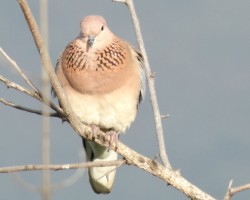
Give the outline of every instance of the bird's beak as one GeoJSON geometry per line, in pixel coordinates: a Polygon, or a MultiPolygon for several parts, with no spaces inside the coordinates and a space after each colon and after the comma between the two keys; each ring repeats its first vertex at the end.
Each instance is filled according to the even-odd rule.
{"type": "Polygon", "coordinates": [[[90,46],[90,49],[93,45],[95,38],[95,36],[88,36],[88,41],[87,42],[89,48],[90,46]]]}

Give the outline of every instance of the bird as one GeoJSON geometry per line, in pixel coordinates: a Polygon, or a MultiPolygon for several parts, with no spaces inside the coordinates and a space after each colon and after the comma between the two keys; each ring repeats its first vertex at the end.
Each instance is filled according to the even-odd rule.
{"type": "MultiPolygon", "coordinates": [[[[91,126],[94,134],[97,129],[104,131],[115,139],[120,133],[124,133],[126,130],[135,119],[139,105],[145,97],[145,81],[146,81],[143,63],[143,58],[140,52],[136,50],[133,46],[124,40],[112,33],[103,17],[98,15],[90,15],[83,18],[80,23],[80,32],[78,36],[70,42],[59,56],[56,67],[56,73],[59,81],[65,93],[67,99],[72,110],[80,119],[83,123],[91,126]]],[[[116,171],[116,166],[109,166],[107,167],[93,167],[88,169],[89,181],[94,192],[98,194],[107,194],[111,192],[114,182],[116,171]]],[[[104,147],[94,142],[82,138],[86,154],[87,160],[92,162],[117,160],[119,155],[108,147],[104,147]]]]}

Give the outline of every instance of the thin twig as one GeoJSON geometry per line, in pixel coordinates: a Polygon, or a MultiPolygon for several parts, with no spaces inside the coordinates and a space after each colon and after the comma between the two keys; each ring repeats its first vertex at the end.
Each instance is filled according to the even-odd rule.
{"type": "MultiPolygon", "coordinates": [[[[50,164],[50,118],[44,117],[42,117],[42,162],[45,166],[50,164]]],[[[41,32],[43,36],[45,42],[45,46],[48,46],[48,0],[40,0],[40,24],[41,32]]],[[[42,104],[42,108],[43,116],[47,114],[49,112],[49,108],[45,105],[49,103],[50,95],[50,90],[51,90],[48,76],[44,68],[42,67],[41,67],[42,89],[42,95],[47,98],[45,98],[45,101],[48,100],[45,104],[42,104]]],[[[43,170],[42,175],[42,196],[43,200],[50,200],[51,198],[51,178],[50,171],[48,170],[43,170]]]]}
{"type": "Polygon", "coordinates": [[[65,94],[54,70],[47,48],[40,33],[38,26],[26,0],[18,0],[20,6],[22,10],[27,23],[31,32],[41,58],[42,64],[42,65],[45,69],[49,77],[52,86],[54,90],[60,104],[63,110],[64,116],[67,118],[71,125],[73,129],[83,137],[87,138],[91,138],[91,132],[86,131],[87,126],[84,126],[82,122],[80,120],[72,111],[65,94]]]}
{"type": "Polygon", "coordinates": [[[114,0],[112,1],[125,3],[128,7],[131,15],[139,46],[144,59],[144,64],[146,72],[151,100],[151,102],[153,110],[155,123],[156,127],[157,139],[159,148],[160,156],[164,166],[170,169],[171,169],[171,167],[166,150],[165,146],[163,128],[162,123],[161,116],[158,103],[157,98],[156,92],[154,84],[154,78],[151,77],[151,73],[152,74],[148,59],[141,32],[139,22],[134,6],[133,0],[114,0]]]}
{"type": "MultiPolygon", "coordinates": [[[[77,169],[75,173],[66,179],[62,181],[59,183],[51,184],[50,187],[51,191],[60,190],[66,187],[69,187],[80,179],[85,171],[84,169],[92,167],[100,167],[113,166],[117,168],[124,164],[125,164],[125,160],[117,160],[113,161],[105,161],[93,162],[89,162],[70,164],[65,164],[60,166],[63,168],[59,168],[55,169],[57,165],[49,165],[54,167],[48,170],[54,170],[59,171],[57,170],[73,169],[77,169]]],[[[14,177],[18,182],[20,185],[31,191],[40,192],[44,190],[40,187],[30,183],[21,178],[18,173],[14,172],[13,173],[14,177]]],[[[1,172],[1,167],[0,170],[1,172]]]]}
{"type": "MultiPolygon", "coordinates": [[[[0,97],[0,102],[4,104],[5,105],[18,109],[24,111],[29,112],[34,114],[43,115],[42,111],[29,108],[18,105],[15,104],[5,99],[1,98],[0,97]]],[[[63,118],[59,115],[57,114],[59,113],[48,113],[44,116],[53,117],[63,118]]]]}
{"type": "MultiPolygon", "coordinates": [[[[66,187],[68,187],[72,185],[76,182],[81,178],[85,171],[85,168],[78,168],[72,175],[63,180],[58,183],[50,184],[51,188],[51,191],[60,190],[66,187]]],[[[42,192],[42,190],[40,186],[36,186],[33,184],[25,180],[20,175],[20,173],[17,173],[15,172],[11,174],[20,185],[26,189],[27,189],[33,192],[42,192]]],[[[86,160],[86,154],[83,154],[81,149],[81,151],[79,153],[80,157],[83,157],[82,160],[86,160]]]]}
{"type": "Polygon", "coordinates": [[[125,163],[125,161],[124,159],[124,163],[121,163],[115,166],[110,170],[106,173],[98,178],[99,179],[103,178],[104,176],[108,176],[110,173],[114,171],[125,163]]]}
{"type": "Polygon", "coordinates": [[[8,88],[12,88],[17,90],[34,98],[40,101],[45,103],[47,102],[49,103],[45,104],[49,106],[54,110],[60,115],[62,119],[64,115],[64,114],[63,110],[52,102],[50,101],[44,101],[44,99],[41,94],[39,94],[35,91],[34,91],[27,89],[20,85],[6,78],[1,75],[0,76],[0,81],[4,83],[8,88]]]}
{"type": "Polygon", "coordinates": [[[5,167],[0,168],[0,173],[8,173],[24,171],[33,171],[48,170],[52,170],[59,171],[57,170],[75,169],[82,168],[99,167],[116,166],[120,166],[120,165],[125,163],[125,161],[123,160],[116,160],[112,161],[105,161],[91,162],[77,163],[67,164],[41,165],[31,165],[31,164],[19,166],[5,167]]]}
{"type": "Polygon", "coordinates": [[[232,187],[233,180],[231,180],[229,184],[228,190],[224,198],[224,200],[231,200],[232,197],[236,194],[245,190],[249,190],[250,188],[250,184],[246,184],[238,187],[232,187]]]}
{"type": "Polygon", "coordinates": [[[169,118],[171,116],[168,114],[166,115],[161,115],[161,118],[164,119],[169,118]]]}
{"type": "Polygon", "coordinates": [[[0,76],[0,81],[4,83],[8,88],[12,88],[17,90],[30,96],[40,101],[41,101],[41,98],[38,93],[31,90],[27,89],[16,83],[15,83],[10,80],[6,78],[1,75],[0,76]]]}
{"type": "Polygon", "coordinates": [[[21,69],[13,59],[9,57],[7,53],[1,48],[0,47],[0,52],[4,57],[11,65],[21,76],[28,85],[38,94],[41,92],[35,87],[35,86],[23,72],[21,69]]]}
{"type": "MultiPolygon", "coordinates": [[[[66,187],[68,187],[78,181],[84,173],[85,171],[85,169],[80,168],[76,170],[74,174],[59,183],[51,184],[51,190],[53,191],[62,189],[66,187]]],[[[41,192],[42,190],[43,189],[39,186],[37,186],[32,183],[30,183],[22,178],[19,174],[20,173],[15,173],[11,174],[15,180],[19,184],[26,189],[32,192],[41,192]]]]}

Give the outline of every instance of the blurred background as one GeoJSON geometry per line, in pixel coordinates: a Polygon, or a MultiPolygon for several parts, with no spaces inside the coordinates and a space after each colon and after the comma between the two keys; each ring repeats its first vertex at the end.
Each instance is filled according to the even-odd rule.
{"type": "MultiPolygon", "coordinates": [[[[170,0],[144,1],[134,0],[152,70],[157,75],[155,80],[160,109],[162,114],[170,114],[171,117],[163,120],[167,150],[171,164],[176,169],[180,169],[183,176],[191,182],[217,199],[222,199],[226,192],[230,179],[234,179],[233,186],[238,186],[250,182],[250,161],[249,157],[250,147],[250,28],[250,0],[212,0],[206,1],[188,0],[170,0]]],[[[54,66],[58,55],[70,41],[79,34],[79,22],[85,15],[96,14],[104,16],[110,28],[114,33],[128,41],[137,47],[135,35],[128,9],[122,4],[106,0],[54,0],[49,2],[49,50],[54,66]]],[[[71,186],[53,191],[52,200],[67,199],[178,199],[183,200],[188,198],[159,179],[132,166],[123,166],[118,169],[116,180],[112,192],[108,195],[96,195],[91,189],[86,171],[82,170],[83,176],[71,186]]],[[[36,115],[17,110],[0,104],[0,167],[41,163],[41,117],[36,115]]],[[[41,73],[39,57],[30,32],[18,3],[13,1],[0,1],[0,46],[21,66],[23,70],[37,86],[41,87],[41,73]]],[[[158,150],[149,93],[140,107],[136,120],[126,134],[121,136],[121,141],[138,152],[150,158],[158,155],[158,150]]],[[[58,119],[51,119],[51,162],[57,164],[79,162],[84,160],[81,139],[71,128],[68,124],[62,122],[58,119]]],[[[41,199],[40,193],[29,189],[18,182],[16,177],[10,174],[0,174],[0,187],[1,199],[9,200],[16,199],[41,199]]],[[[37,109],[41,109],[41,104],[31,98],[11,89],[7,89],[4,84],[0,82],[0,96],[15,103],[37,109]]],[[[21,78],[11,68],[4,58],[0,56],[0,74],[20,84],[25,85],[21,78]]],[[[24,180],[37,186],[41,186],[41,172],[22,172],[18,174],[24,180]]],[[[67,171],[52,172],[52,184],[57,184],[74,174],[75,170],[67,171]]],[[[32,12],[39,22],[39,1],[29,1],[32,12]]],[[[244,191],[234,197],[233,200],[248,199],[250,195],[250,191],[244,191]]]]}

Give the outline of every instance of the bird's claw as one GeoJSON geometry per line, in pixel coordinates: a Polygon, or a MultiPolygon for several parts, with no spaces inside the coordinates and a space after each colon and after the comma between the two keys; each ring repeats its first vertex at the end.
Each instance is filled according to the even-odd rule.
{"type": "Polygon", "coordinates": [[[108,149],[109,148],[110,151],[113,143],[114,143],[115,149],[117,149],[119,144],[119,137],[117,136],[119,136],[118,132],[117,132],[113,130],[109,131],[105,133],[108,134],[110,138],[108,149]]]}
{"type": "Polygon", "coordinates": [[[96,138],[97,134],[97,133],[100,129],[97,125],[93,124],[90,125],[92,131],[91,134],[92,132],[91,136],[92,140],[94,138],[96,138]]]}

